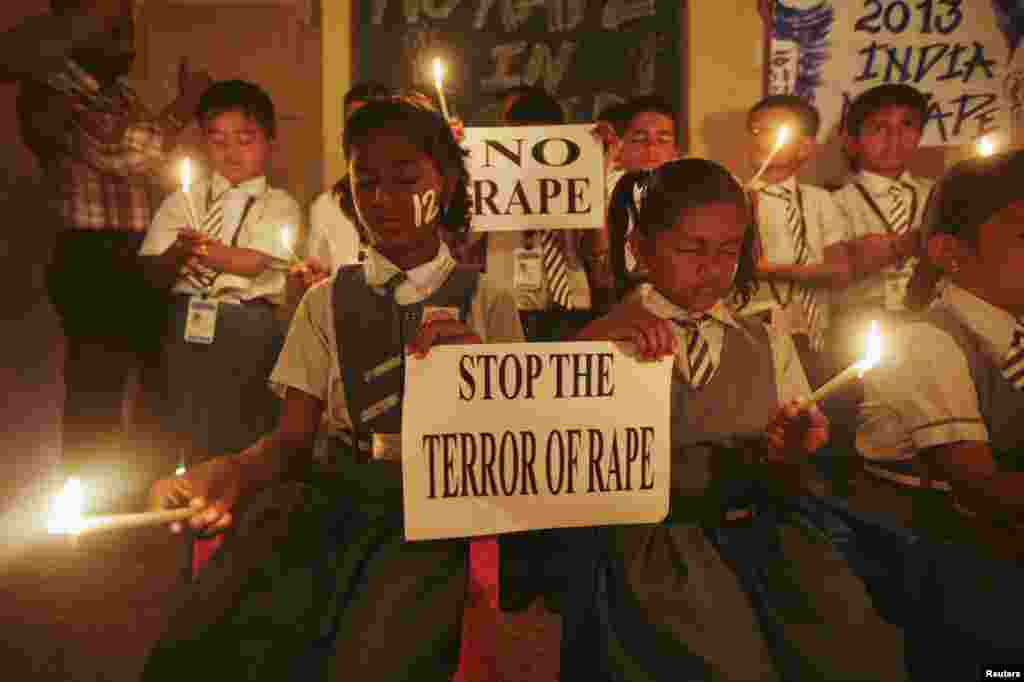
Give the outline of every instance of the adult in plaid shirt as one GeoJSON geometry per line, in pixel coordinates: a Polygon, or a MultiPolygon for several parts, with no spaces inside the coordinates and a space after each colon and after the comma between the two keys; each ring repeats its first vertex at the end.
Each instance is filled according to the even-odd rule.
{"type": "Polygon", "coordinates": [[[6,57],[6,69],[23,77],[17,102],[21,138],[38,158],[51,207],[46,217],[60,222],[47,280],[50,297],[60,317],[66,338],[64,433],[64,461],[67,472],[90,478],[91,458],[116,454],[121,422],[121,406],[127,378],[138,366],[148,336],[155,336],[153,303],[137,269],[136,254],[152,217],[150,178],[163,169],[169,152],[192,116],[199,98],[212,81],[206,73],[181,73],[180,96],[158,115],[147,111],[133,91],[119,80],[131,71],[134,55],[133,0],[51,0],[52,23],[26,24],[17,33],[25,41],[33,30],[42,32],[39,51],[6,57]]]}

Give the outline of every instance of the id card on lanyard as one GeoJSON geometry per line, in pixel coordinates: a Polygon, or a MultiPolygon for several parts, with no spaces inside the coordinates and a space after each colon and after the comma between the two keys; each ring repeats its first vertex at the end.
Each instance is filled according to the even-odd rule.
{"type": "MultiPolygon", "coordinates": [[[[189,343],[210,345],[215,341],[216,326],[219,309],[219,301],[209,298],[209,294],[213,287],[219,274],[204,285],[204,290],[201,294],[190,296],[183,334],[184,340],[189,343]]],[[[239,235],[250,210],[255,201],[254,197],[248,196],[230,245],[233,248],[237,246],[239,235]]]]}
{"type": "Polygon", "coordinates": [[[523,231],[522,236],[523,246],[514,250],[514,286],[517,291],[524,292],[535,292],[541,290],[543,285],[542,272],[542,251],[536,243],[536,233],[532,231],[523,231]]]}
{"type": "MultiPolygon", "coordinates": [[[[904,311],[907,287],[910,279],[913,261],[904,261],[894,267],[888,268],[882,272],[885,309],[892,311],[904,311]]],[[[894,226],[885,215],[880,207],[867,190],[860,182],[853,183],[868,205],[883,224],[889,234],[898,234],[894,226]]],[[[918,202],[918,196],[915,188],[906,183],[901,183],[905,187],[910,190],[911,196],[908,231],[915,229],[914,224],[917,216],[918,202]]]]}

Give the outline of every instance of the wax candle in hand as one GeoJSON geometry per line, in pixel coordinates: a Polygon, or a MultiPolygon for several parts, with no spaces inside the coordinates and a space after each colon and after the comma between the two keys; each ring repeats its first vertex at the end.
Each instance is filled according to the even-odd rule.
{"type": "Polygon", "coordinates": [[[799,401],[799,405],[803,408],[813,403],[819,403],[854,381],[863,377],[865,373],[877,365],[881,356],[881,341],[877,323],[873,321],[868,335],[866,352],[864,357],[815,391],[810,396],[799,401]]]}
{"type": "Polygon", "coordinates": [[[185,198],[187,219],[191,229],[198,231],[199,227],[198,214],[194,205],[191,193],[191,188],[193,181],[193,177],[191,161],[187,156],[182,160],[181,169],[181,188],[185,198]]]}

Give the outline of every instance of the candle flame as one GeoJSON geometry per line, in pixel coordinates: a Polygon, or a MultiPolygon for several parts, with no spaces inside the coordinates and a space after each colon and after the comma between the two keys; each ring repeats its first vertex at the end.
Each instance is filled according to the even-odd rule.
{"type": "Polygon", "coordinates": [[[289,226],[282,227],[281,236],[282,243],[286,249],[291,250],[292,246],[291,237],[291,231],[289,226]]]}
{"type": "Polygon", "coordinates": [[[776,152],[782,148],[785,144],[788,138],[789,133],[789,129],[787,125],[782,125],[779,129],[777,133],[776,142],[774,150],[776,152]]]}
{"type": "Polygon", "coordinates": [[[70,478],[66,482],[62,491],[55,500],[53,515],[48,525],[48,532],[55,534],[69,534],[76,535],[80,533],[83,526],[81,513],[84,497],[81,482],[76,478],[70,478]]]}
{"type": "Polygon", "coordinates": [[[192,171],[191,160],[187,157],[182,160],[181,180],[182,190],[187,193],[190,189],[192,182],[192,171]]]}
{"type": "Polygon", "coordinates": [[[175,476],[179,476],[179,477],[185,474],[186,472],[186,467],[182,464],[177,466],[174,472],[175,476]]]}
{"type": "Polygon", "coordinates": [[[881,339],[877,322],[872,321],[870,330],[867,337],[866,344],[866,353],[863,359],[858,363],[861,377],[869,370],[873,369],[879,362],[881,358],[881,339]]]}
{"type": "Polygon", "coordinates": [[[996,149],[995,141],[989,136],[983,136],[977,140],[976,146],[977,152],[981,157],[990,157],[995,153],[996,149]]]}
{"type": "Polygon", "coordinates": [[[438,89],[442,89],[443,79],[443,68],[441,59],[435,57],[433,61],[433,71],[435,84],[438,89]]]}

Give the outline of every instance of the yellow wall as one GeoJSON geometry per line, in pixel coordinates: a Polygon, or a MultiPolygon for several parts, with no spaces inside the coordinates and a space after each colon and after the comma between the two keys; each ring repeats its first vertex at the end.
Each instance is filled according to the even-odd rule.
{"type": "Polygon", "coordinates": [[[325,185],[332,185],[344,172],[344,164],[341,153],[341,139],[343,110],[342,99],[352,83],[351,25],[352,15],[351,0],[322,0],[322,53],[323,57],[322,72],[323,178],[325,185]]]}
{"type": "Polygon", "coordinates": [[[763,24],[756,10],[756,0],[705,1],[687,3],[687,35],[684,41],[684,59],[688,60],[687,69],[689,87],[686,95],[687,115],[687,139],[683,141],[688,154],[716,159],[741,176],[746,175],[749,164],[744,143],[745,117],[747,109],[762,95],[763,24]]]}

